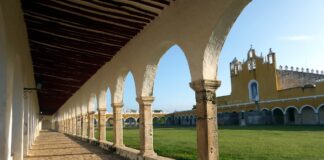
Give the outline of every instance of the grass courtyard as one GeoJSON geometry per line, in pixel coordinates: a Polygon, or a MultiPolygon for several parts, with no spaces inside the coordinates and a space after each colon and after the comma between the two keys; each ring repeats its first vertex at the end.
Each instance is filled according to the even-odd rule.
{"type": "MultiPolygon", "coordinates": [[[[220,159],[223,160],[303,160],[315,160],[324,159],[324,126],[250,126],[246,127],[232,126],[227,126],[225,127],[220,127],[219,134],[219,143],[220,159]]],[[[154,128],[154,146],[155,150],[159,155],[173,158],[181,160],[193,160],[197,159],[196,148],[196,129],[192,127],[189,128],[183,127],[181,128],[154,128]]],[[[138,128],[124,128],[124,142],[126,146],[139,149],[139,135],[138,128]]],[[[107,140],[112,142],[112,128],[107,128],[107,140]]]]}

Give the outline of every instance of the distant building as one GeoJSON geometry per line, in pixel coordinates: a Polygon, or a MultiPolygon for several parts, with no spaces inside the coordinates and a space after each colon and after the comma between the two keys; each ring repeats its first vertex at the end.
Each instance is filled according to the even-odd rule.
{"type": "MultiPolygon", "coordinates": [[[[123,126],[126,127],[136,127],[139,125],[140,121],[140,116],[139,111],[131,109],[133,110],[128,110],[123,113],[122,114],[122,118],[123,126]]],[[[152,112],[153,124],[155,126],[162,126],[166,124],[165,115],[167,115],[167,113],[165,113],[161,110],[155,110],[152,112]]],[[[106,113],[106,126],[109,127],[113,126],[113,113],[106,113]]],[[[94,123],[97,128],[98,125],[98,114],[95,114],[94,123]]]]}
{"type": "MultiPolygon", "coordinates": [[[[323,71],[314,70],[306,68],[282,67],[276,68],[276,55],[271,49],[265,57],[256,55],[255,49],[251,48],[247,54],[247,60],[242,62],[235,58],[230,64],[231,81],[232,91],[230,95],[226,96],[217,97],[218,119],[218,124],[239,124],[243,125],[248,124],[324,124],[324,75],[323,71]]],[[[183,111],[169,114],[169,118],[173,119],[172,123],[179,125],[194,125],[195,121],[194,111],[183,111]]]]}

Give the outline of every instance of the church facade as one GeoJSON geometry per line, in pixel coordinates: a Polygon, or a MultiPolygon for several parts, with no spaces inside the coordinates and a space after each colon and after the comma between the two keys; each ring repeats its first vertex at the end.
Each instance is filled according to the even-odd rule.
{"type": "MultiPolygon", "coordinates": [[[[238,124],[242,125],[251,124],[309,124],[313,125],[320,124],[324,124],[324,75],[323,71],[314,70],[306,68],[282,67],[276,68],[276,54],[270,49],[269,53],[265,56],[257,56],[255,49],[251,48],[247,54],[247,60],[242,62],[235,58],[230,64],[231,80],[232,91],[230,95],[217,97],[218,124],[238,124]]],[[[194,125],[195,120],[194,111],[185,111],[169,114],[169,122],[181,125],[194,125]]]]}

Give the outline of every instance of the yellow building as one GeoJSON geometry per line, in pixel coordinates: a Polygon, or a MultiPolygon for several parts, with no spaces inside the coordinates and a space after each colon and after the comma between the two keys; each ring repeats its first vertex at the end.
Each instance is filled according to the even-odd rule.
{"type": "Polygon", "coordinates": [[[323,71],[316,71],[302,68],[284,67],[280,66],[278,70],[276,67],[276,54],[271,49],[265,57],[256,55],[255,49],[251,48],[247,54],[247,60],[242,62],[238,61],[236,58],[230,63],[231,79],[232,90],[231,95],[219,97],[217,96],[218,112],[244,112],[256,110],[265,111],[271,111],[272,118],[271,122],[278,123],[303,124],[313,124],[324,123],[324,96],[324,76],[323,71]]]}

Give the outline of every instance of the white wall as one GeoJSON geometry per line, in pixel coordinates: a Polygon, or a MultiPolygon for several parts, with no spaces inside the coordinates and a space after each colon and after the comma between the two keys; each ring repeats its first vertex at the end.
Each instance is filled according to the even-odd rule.
{"type": "Polygon", "coordinates": [[[20,2],[19,0],[2,0],[0,3],[0,77],[0,160],[6,160],[12,158],[15,160],[19,160],[23,158],[23,154],[33,142],[38,133],[39,129],[38,116],[39,110],[37,96],[35,92],[24,92],[23,87],[35,87],[32,65],[28,42],[26,29],[20,2]]]}

